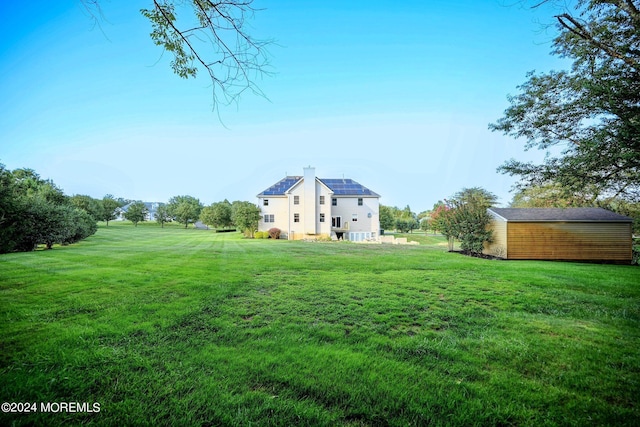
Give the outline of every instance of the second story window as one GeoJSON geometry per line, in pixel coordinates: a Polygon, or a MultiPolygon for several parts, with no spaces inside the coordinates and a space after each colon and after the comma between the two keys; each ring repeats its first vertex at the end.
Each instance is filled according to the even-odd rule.
{"type": "Polygon", "coordinates": [[[323,195],[319,196],[319,203],[320,205],[324,205],[325,203],[325,197],[326,196],[323,195]]]}
{"type": "Polygon", "coordinates": [[[358,198],[358,206],[363,206],[363,198],[358,198]]]}
{"type": "Polygon", "coordinates": [[[337,198],[332,198],[332,206],[337,206],[337,198]]]}
{"type": "Polygon", "coordinates": [[[269,199],[263,199],[263,206],[268,206],[269,204],[269,199]]]}
{"type": "Polygon", "coordinates": [[[297,196],[294,196],[294,205],[299,205],[300,201],[299,196],[295,195],[297,196]]]}

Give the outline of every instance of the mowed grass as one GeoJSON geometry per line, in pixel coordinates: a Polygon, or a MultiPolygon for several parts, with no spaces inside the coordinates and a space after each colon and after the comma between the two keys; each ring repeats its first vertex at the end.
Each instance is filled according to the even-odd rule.
{"type": "Polygon", "coordinates": [[[0,414],[0,424],[199,425],[636,425],[640,423],[640,267],[549,262],[518,262],[477,259],[446,252],[446,243],[438,237],[420,235],[421,246],[363,245],[341,242],[314,243],[243,239],[240,234],[112,223],[84,242],[48,251],[0,255],[0,401],[5,402],[60,402],[99,402],[99,413],[0,414]]]}

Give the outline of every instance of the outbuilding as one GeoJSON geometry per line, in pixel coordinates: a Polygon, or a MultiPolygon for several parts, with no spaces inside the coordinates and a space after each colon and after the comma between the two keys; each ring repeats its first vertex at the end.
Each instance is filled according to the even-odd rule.
{"type": "Polygon", "coordinates": [[[632,219],[601,208],[489,208],[488,212],[492,218],[493,242],[485,247],[484,253],[507,259],[569,260],[586,261],[632,262],[632,219]]]}

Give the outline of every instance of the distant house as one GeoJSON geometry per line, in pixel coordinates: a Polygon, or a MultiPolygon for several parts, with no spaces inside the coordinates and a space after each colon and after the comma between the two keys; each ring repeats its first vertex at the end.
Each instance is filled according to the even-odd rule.
{"type": "Polygon", "coordinates": [[[493,242],[485,247],[484,253],[508,259],[570,260],[630,262],[632,258],[632,219],[601,208],[489,208],[488,213],[492,216],[493,242]]]}
{"type": "Polygon", "coordinates": [[[315,177],[315,167],[306,167],[303,176],[287,176],[257,195],[262,213],[262,218],[259,223],[258,231],[266,231],[273,227],[281,229],[281,238],[292,240],[308,238],[327,237],[356,241],[370,240],[379,238],[379,195],[351,179],[323,179],[315,177]]]}
{"type": "MultiPolygon", "coordinates": [[[[146,221],[151,221],[155,220],[155,214],[159,206],[165,205],[165,203],[159,202],[143,202],[147,210],[147,214],[145,218],[146,221]]],[[[116,209],[117,221],[125,221],[124,215],[128,210],[129,206],[134,202],[131,202],[122,207],[116,209]]]]}

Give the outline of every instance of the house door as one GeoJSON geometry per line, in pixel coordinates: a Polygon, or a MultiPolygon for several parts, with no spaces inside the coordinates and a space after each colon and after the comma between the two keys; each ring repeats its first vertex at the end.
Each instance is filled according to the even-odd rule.
{"type": "Polygon", "coordinates": [[[335,228],[341,228],[341,217],[337,216],[338,217],[332,217],[332,227],[335,228]]]}

